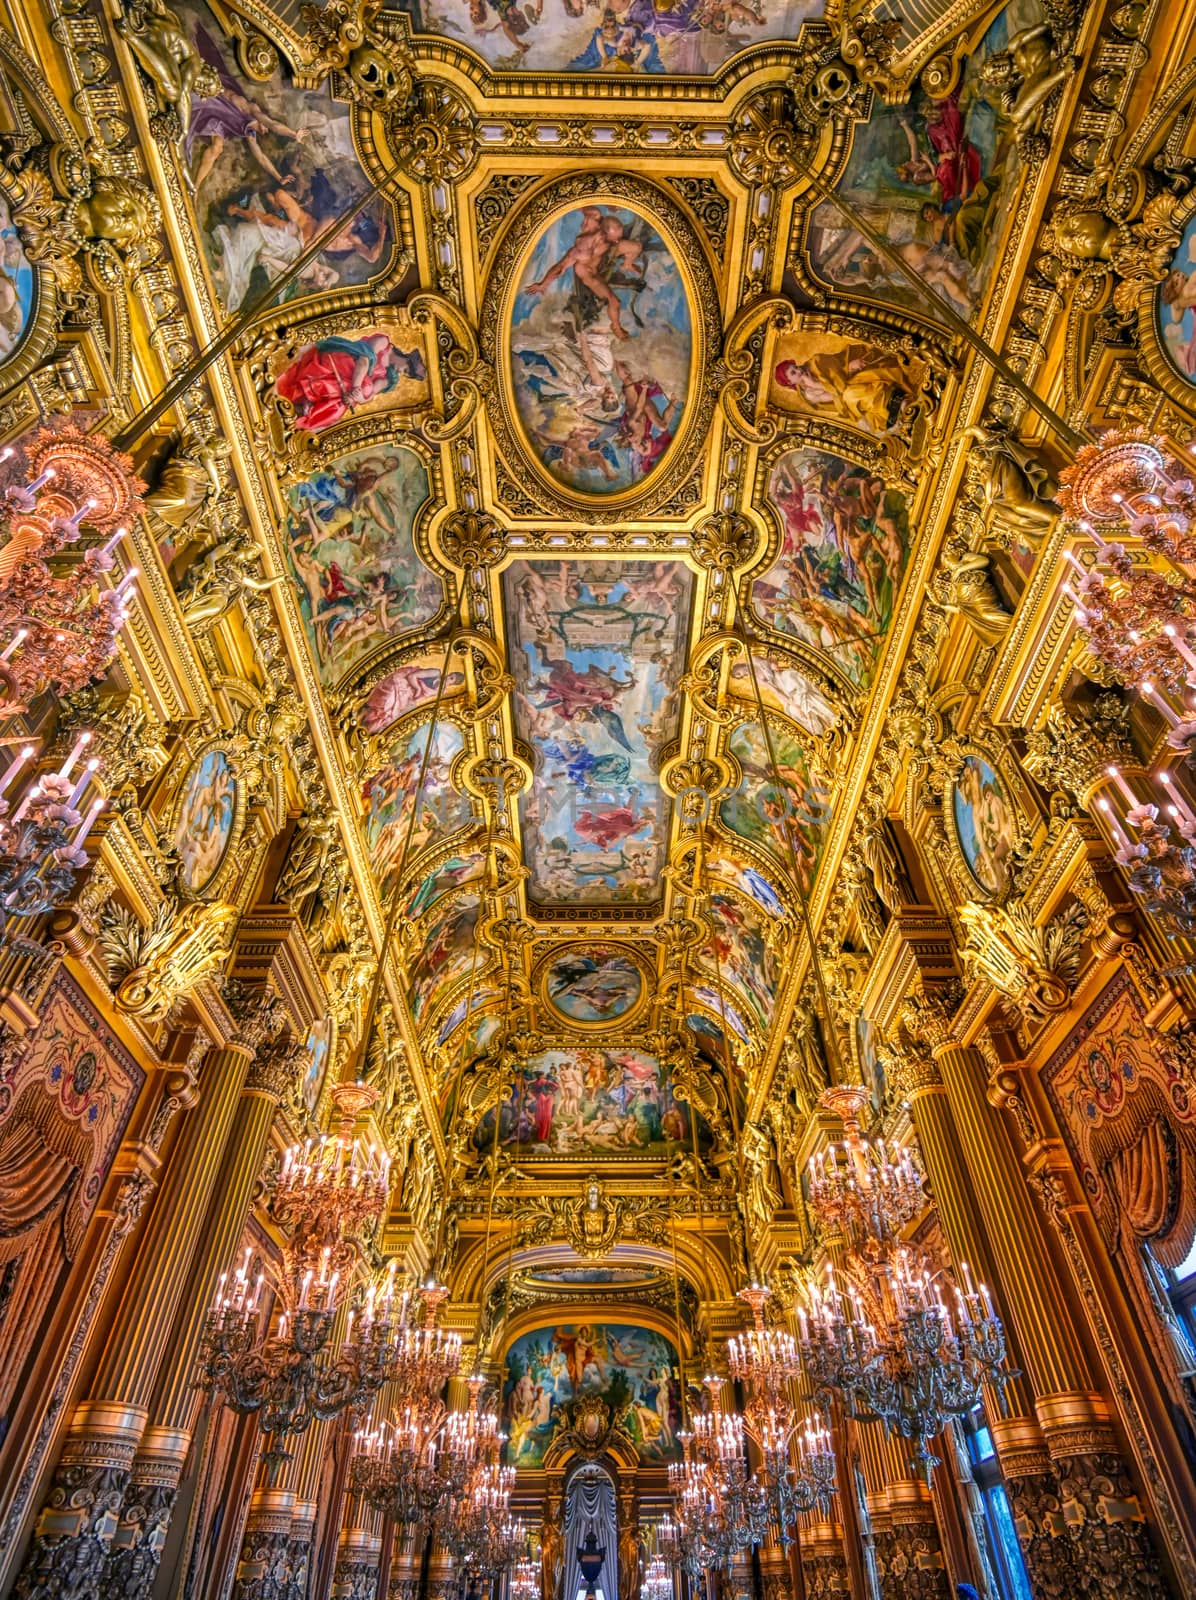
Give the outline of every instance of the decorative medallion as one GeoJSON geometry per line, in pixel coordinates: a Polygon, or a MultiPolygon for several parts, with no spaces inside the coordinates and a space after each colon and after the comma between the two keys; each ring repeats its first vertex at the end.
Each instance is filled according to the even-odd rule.
{"type": "Polygon", "coordinates": [[[182,890],[193,897],[213,892],[223,872],[234,836],[239,831],[243,809],[242,788],[226,750],[215,744],[199,754],[181,788],[175,810],[172,838],[179,860],[178,877],[182,890]]]}
{"type": "Polygon", "coordinates": [[[302,1082],[302,1101],[309,1115],[314,1117],[318,1107],[332,1050],[334,1027],[332,1018],[326,1015],[313,1024],[306,1039],[306,1046],[310,1059],[302,1082]]]}
{"type": "Polygon", "coordinates": [[[949,817],[957,846],[972,877],[984,892],[991,895],[1001,893],[1008,885],[1008,860],[1016,842],[1018,829],[1015,805],[994,765],[982,753],[970,752],[964,759],[949,792],[949,817]]]}
{"type": "Polygon", "coordinates": [[[703,248],[686,216],[673,200],[646,182],[619,173],[559,179],[523,205],[501,242],[490,274],[481,327],[483,354],[502,370],[502,393],[491,401],[491,416],[507,463],[548,512],[568,513],[583,504],[595,520],[610,520],[627,505],[661,504],[683,482],[713,414],[713,394],[704,380],[706,363],[720,336],[718,304],[703,248]]]}
{"type": "Polygon", "coordinates": [[[639,1008],[644,994],[644,975],[638,962],[622,947],[602,944],[575,944],[568,947],[545,964],[541,976],[541,992],[549,1007],[567,1022],[585,1027],[602,1028],[625,1019],[639,1008]]]}

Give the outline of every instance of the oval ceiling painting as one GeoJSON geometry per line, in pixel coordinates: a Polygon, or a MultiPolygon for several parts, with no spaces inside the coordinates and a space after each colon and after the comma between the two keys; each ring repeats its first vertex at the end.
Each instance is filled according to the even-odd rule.
{"type": "Polygon", "coordinates": [[[509,354],[514,404],[531,454],[558,486],[582,495],[601,497],[635,491],[670,453],[689,404],[694,340],[690,298],[674,253],[650,217],[622,206],[597,203],[575,206],[558,214],[536,235],[522,267],[510,315],[509,354]]]}
{"type": "Polygon", "coordinates": [[[637,963],[617,947],[598,944],[579,944],[571,946],[550,961],[543,980],[545,998],[558,1013],[573,1022],[591,1026],[603,1026],[625,1017],[641,1000],[644,979],[637,963]]]}

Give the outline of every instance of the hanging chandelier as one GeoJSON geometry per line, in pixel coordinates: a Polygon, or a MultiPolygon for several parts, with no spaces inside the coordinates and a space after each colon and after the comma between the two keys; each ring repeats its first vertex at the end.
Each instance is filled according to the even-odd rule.
{"type": "Polygon", "coordinates": [[[673,1592],[673,1580],[662,1556],[658,1554],[652,1556],[647,1565],[641,1587],[642,1600],[672,1600],[673,1592]]]}
{"type": "MultiPolygon", "coordinates": [[[[539,1600],[541,1589],[541,1571],[535,1562],[527,1555],[515,1562],[511,1570],[508,1591],[510,1600],[539,1600]]],[[[653,1600],[652,1596],[645,1593],[645,1600],[653,1600]]],[[[667,1600],[667,1596],[660,1599],[667,1600]]]]}
{"type": "Polygon", "coordinates": [[[755,1283],[737,1294],[753,1311],[753,1328],[728,1340],[728,1365],[732,1376],[744,1386],[743,1424],[761,1452],[762,1464],[758,1479],[770,1525],[784,1549],[789,1545],[796,1514],[816,1508],[824,1512],[835,1489],[835,1460],[828,1431],[819,1421],[807,1420],[804,1431],[799,1431],[791,1385],[803,1374],[797,1343],[787,1331],[765,1327],[763,1311],[771,1291],[755,1283]]]}
{"type": "Polygon", "coordinates": [[[866,1239],[893,1237],[920,1212],[925,1203],[920,1170],[907,1150],[891,1153],[882,1139],[868,1140],[861,1136],[860,1115],[869,1098],[869,1091],[862,1085],[833,1085],[819,1095],[819,1105],[842,1120],[845,1139],[812,1156],[807,1168],[810,1203],[827,1234],[841,1234],[855,1245],[866,1239]]]}
{"type": "Polygon", "coordinates": [[[4,794],[36,752],[33,745],[23,745],[0,779],[0,945],[25,946],[15,931],[21,924],[60,905],[74,890],[77,872],[88,864],[88,856],[82,848],[105,802],[102,796],[95,799],[84,816],[78,806],[100,763],[94,758],[85,761],[76,779],[72,777],[77,762],[92,739],[90,731],[79,734],[72,749],[57,772],[44,774],[35,780],[13,813],[4,794]]]}
{"type": "Polygon", "coordinates": [[[381,1216],[389,1191],[389,1159],[351,1136],[355,1120],[377,1098],[375,1089],[350,1082],[336,1086],[331,1094],[342,1118],[340,1134],[289,1147],[271,1198],[276,1216],[288,1231],[279,1267],[270,1272],[279,1314],[272,1332],[261,1302],[267,1271],[253,1273],[252,1248],[231,1278],[223,1274],[206,1324],[201,1355],[203,1379],[214,1394],[239,1413],[257,1413],[263,1430],[278,1437],[303,1433],[314,1420],[362,1409],[392,1373],[396,1340],[394,1262],[380,1280],[370,1280],[361,1303],[347,1311],[343,1339],[335,1336],[337,1317],[353,1289],[362,1257],[361,1232],[381,1216]]]}
{"type": "Polygon", "coordinates": [[[684,1459],[669,1465],[669,1483],[674,1501],[674,1519],[689,1537],[688,1559],[697,1571],[712,1565],[725,1570],[736,1555],[764,1541],[768,1527],[768,1509],[763,1489],[752,1473],[748,1464],[744,1417],[720,1408],[722,1379],[709,1375],[702,1381],[707,1393],[706,1409],[692,1417],[692,1431],[679,1435],[684,1459]]]}
{"type": "MultiPolygon", "coordinates": [[[[130,568],[114,588],[104,588],[100,579],[113,568],[115,550],[127,533],[127,522],[142,509],[138,494],[142,484],[132,473],[130,460],[114,450],[105,438],[68,426],[37,431],[24,451],[26,467],[33,475],[26,483],[7,486],[0,500],[0,524],[4,536],[0,551],[0,715],[21,711],[36,694],[50,690],[60,695],[80,689],[104,672],[116,655],[117,637],[127,619],[138,569],[130,568]],[[87,530],[108,538],[74,560],[63,555],[87,530]]],[[[11,446],[0,453],[0,463],[14,458],[11,446]]]]}
{"type": "Polygon", "coordinates": [[[824,1285],[811,1279],[809,1311],[798,1309],[804,1364],[816,1388],[823,1396],[842,1395],[850,1414],[863,1420],[880,1418],[887,1430],[916,1443],[915,1464],[925,1469],[939,1463],[929,1445],[952,1417],[965,1413],[979,1402],[984,1384],[1001,1391],[1014,1374],[1007,1368],[1004,1332],[985,1285],[975,1289],[966,1265],[962,1268],[966,1288],[944,1298],[941,1276],[923,1255],[907,1244],[876,1245],[865,1255],[852,1256],[845,1290],[839,1288],[833,1267],[828,1266],[824,1285]]]}

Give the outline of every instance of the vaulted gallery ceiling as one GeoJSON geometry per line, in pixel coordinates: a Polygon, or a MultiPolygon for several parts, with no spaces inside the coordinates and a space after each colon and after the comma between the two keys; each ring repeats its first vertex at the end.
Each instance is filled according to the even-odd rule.
{"type": "Polygon", "coordinates": [[[197,311],[215,329],[355,195],[362,204],[240,346],[220,398],[232,452],[251,489],[266,573],[286,576],[276,594],[335,801],[336,828],[307,824],[362,888],[376,930],[397,907],[396,1019],[428,1110],[504,1024],[526,1037],[527,1078],[594,1073],[584,1121],[546,1126],[510,1108],[529,1157],[660,1154],[670,1102],[662,1051],[719,1061],[744,1100],[719,1117],[759,1116],[803,982],[802,898],[819,912],[841,882],[840,860],[899,662],[893,647],[918,601],[956,451],[945,460],[964,379],[960,347],[900,263],[954,312],[983,321],[1027,177],[992,64],[1038,12],[944,13],[843,36],[801,8],[681,7],[664,11],[434,7],[408,18],[367,12],[366,43],[343,62],[277,17],[184,10],[186,33],[221,89],[196,103],[183,143],[161,151],[179,234],[192,254],[197,311]],[[897,252],[883,257],[824,195],[836,187],[897,252]],[[842,64],[846,36],[868,70],[857,79],[842,64]]]}

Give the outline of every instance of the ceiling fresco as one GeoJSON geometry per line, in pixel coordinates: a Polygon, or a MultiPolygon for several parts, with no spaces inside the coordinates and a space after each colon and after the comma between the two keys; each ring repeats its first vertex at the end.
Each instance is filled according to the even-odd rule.
{"type": "Polygon", "coordinates": [[[534,751],[537,781],[523,804],[524,842],[532,897],[544,903],[645,903],[659,897],[670,807],[654,768],[664,745],[676,735],[680,706],[678,693],[693,579],[682,563],[561,562],[512,564],[505,577],[516,734],[534,751]]]}
{"type": "MultiPolygon", "coordinates": [[[[1037,126],[1010,120],[1008,46],[1044,20],[1037,4],[915,9],[864,71],[851,17],[823,20],[799,0],[679,0],[672,4],[427,0],[367,14],[368,51],[381,76],[265,8],[236,26],[189,0],[183,28],[203,65],[185,134],[173,145],[175,224],[196,258],[194,292],[212,329],[301,253],[343,205],[362,204],[230,353],[230,448],[254,494],[253,540],[283,628],[339,830],[319,877],[322,901],[352,882],[363,912],[333,937],[376,950],[394,913],[387,986],[402,1060],[423,1094],[420,1126],[464,1183],[516,1164],[541,1186],[556,1172],[667,1172],[698,1126],[704,1150],[734,1139],[737,1116],[760,1116],[777,1072],[792,1072],[797,1006],[810,1007],[805,912],[817,921],[844,881],[852,826],[898,682],[897,642],[928,589],[930,529],[969,376],[944,314],[824,196],[836,192],[925,285],[962,316],[988,318],[995,265],[1023,215],[1037,126]],[[802,99],[811,62],[847,86],[842,101],[802,99]]],[[[571,1381],[562,1349],[539,1351],[519,1385],[516,1454],[539,1458],[570,1403],[600,1377],[647,1442],[670,1438],[658,1362],[628,1362],[611,1346],[571,1381]]],[[[1154,330],[1178,376],[1190,366],[1189,225],[1154,330]]],[[[1003,872],[991,784],[956,826],[972,847],[977,884],[1003,872]]],[[[19,271],[10,331],[27,314],[19,271]]]]}

